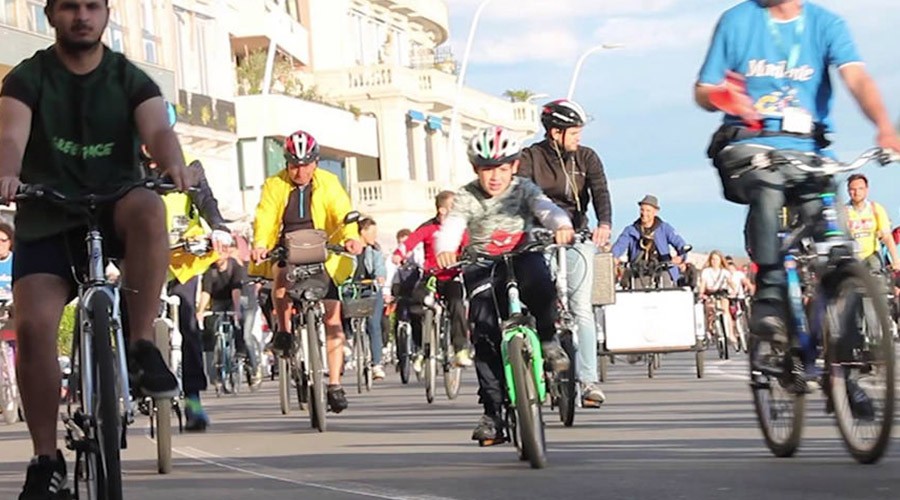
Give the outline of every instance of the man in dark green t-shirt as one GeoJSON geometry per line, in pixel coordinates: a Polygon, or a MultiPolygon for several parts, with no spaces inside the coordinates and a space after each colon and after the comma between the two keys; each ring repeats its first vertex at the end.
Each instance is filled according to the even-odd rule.
{"type": "MultiPolygon", "coordinates": [[[[112,192],[141,178],[137,149],[141,139],[180,189],[186,186],[182,152],[175,133],[168,125],[166,106],[156,83],[123,56],[108,49],[100,41],[109,19],[108,0],[48,0],[44,13],[56,31],[56,44],[19,63],[4,80],[0,96],[0,197],[12,199],[21,183],[43,184],[71,196],[112,192]]],[[[73,297],[76,287],[70,266],[87,262],[83,241],[86,223],[84,212],[39,201],[22,201],[17,208],[13,287],[19,350],[19,381],[35,453],[20,500],[69,498],[65,463],[56,446],[58,401],[60,378],[55,337],[64,305],[73,297]]],[[[124,257],[127,288],[136,292],[124,294],[130,326],[129,364],[143,393],[162,398],[177,395],[177,381],[153,343],[152,320],[157,316],[159,293],[165,281],[169,255],[163,202],[156,193],[138,187],[105,209],[104,240],[109,252],[124,257]]]]}

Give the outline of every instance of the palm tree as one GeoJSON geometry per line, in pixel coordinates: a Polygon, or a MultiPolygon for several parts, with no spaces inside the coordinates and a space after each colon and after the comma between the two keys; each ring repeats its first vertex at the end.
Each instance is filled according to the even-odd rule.
{"type": "Polygon", "coordinates": [[[511,89],[512,90],[506,90],[503,95],[509,99],[512,103],[521,102],[527,102],[532,97],[536,95],[534,92],[528,89],[515,90],[511,89]]]}

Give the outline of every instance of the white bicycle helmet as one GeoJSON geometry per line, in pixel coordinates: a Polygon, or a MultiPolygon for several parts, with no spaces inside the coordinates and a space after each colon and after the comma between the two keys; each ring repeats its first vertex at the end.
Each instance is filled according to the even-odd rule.
{"type": "Polygon", "coordinates": [[[468,156],[472,165],[476,167],[493,167],[509,163],[519,158],[521,151],[520,143],[511,131],[499,126],[492,126],[477,131],[470,140],[468,150],[468,156]]]}

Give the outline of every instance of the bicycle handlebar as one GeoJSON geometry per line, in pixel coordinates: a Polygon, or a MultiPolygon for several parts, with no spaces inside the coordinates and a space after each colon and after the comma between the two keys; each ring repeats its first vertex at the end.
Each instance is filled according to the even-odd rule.
{"type": "Polygon", "coordinates": [[[757,154],[752,157],[748,166],[733,175],[733,177],[739,177],[753,171],[767,169],[785,165],[790,165],[804,172],[818,175],[831,176],[856,170],[861,168],[870,162],[876,159],[882,167],[895,162],[900,162],[900,153],[880,148],[872,148],[865,151],[852,161],[845,163],[819,155],[789,150],[775,150],[757,154]],[[807,163],[811,156],[817,165],[811,165],[807,163]]]}
{"type": "Polygon", "coordinates": [[[43,199],[62,205],[94,205],[116,201],[133,189],[141,187],[163,194],[177,190],[176,186],[171,183],[165,183],[158,179],[142,179],[142,180],[122,186],[110,193],[104,194],[90,194],[79,196],[69,196],[45,185],[37,184],[21,184],[15,197],[15,201],[43,199]]]}

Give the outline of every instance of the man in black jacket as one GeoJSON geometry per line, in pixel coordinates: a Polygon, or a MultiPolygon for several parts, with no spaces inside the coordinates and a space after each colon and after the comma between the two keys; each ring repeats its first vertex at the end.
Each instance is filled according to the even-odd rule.
{"type": "Polygon", "coordinates": [[[596,151],[580,145],[581,133],[586,121],[585,111],[577,104],[567,100],[556,100],[544,106],[541,118],[545,131],[545,140],[523,149],[518,174],[531,179],[559,206],[567,212],[577,230],[588,228],[588,202],[592,203],[598,222],[592,234],[593,244],[576,245],[567,252],[568,296],[570,309],[576,320],[579,343],[577,370],[585,406],[597,406],[606,399],[599,386],[597,368],[597,335],[591,300],[591,290],[593,282],[593,258],[597,247],[608,245],[611,232],[611,202],[603,166],[596,151]]]}

